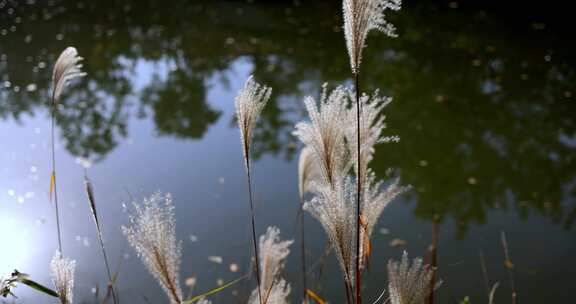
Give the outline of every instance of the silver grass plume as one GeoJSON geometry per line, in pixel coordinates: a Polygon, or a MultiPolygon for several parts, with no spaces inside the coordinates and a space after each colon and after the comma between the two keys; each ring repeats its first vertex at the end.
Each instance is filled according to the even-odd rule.
{"type": "Polygon", "coordinates": [[[429,294],[431,281],[434,270],[426,265],[423,265],[422,258],[415,258],[410,266],[407,252],[404,252],[400,263],[389,259],[388,268],[390,303],[393,304],[424,304],[427,296],[429,294]]]}
{"type": "Polygon", "coordinates": [[[311,122],[301,122],[296,124],[296,130],[292,133],[296,136],[308,147],[312,149],[314,158],[318,165],[321,181],[335,188],[337,182],[345,176],[350,166],[344,138],[345,132],[343,124],[346,120],[346,104],[349,93],[344,87],[340,86],[336,88],[329,94],[327,94],[327,86],[324,84],[321,98],[318,107],[313,97],[306,97],[304,102],[311,122]]]}
{"type": "MultiPolygon", "coordinates": [[[[380,96],[379,92],[376,90],[372,96],[364,94],[360,97],[360,155],[360,171],[363,175],[360,179],[362,183],[368,172],[368,164],[372,161],[375,151],[375,146],[380,143],[389,142],[395,142],[399,141],[399,136],[383,136],[383,132],[386,127],[385,118],[381,111],[393,100],[391,98],[380,96]]],[[[352,102],[352,108],[348,110],[345,134],[347,140],[348,148],[351,154],[350,160],[354,162],[353,167],[358,177],[357,137],[356,116],[356,104],[352,102]]],[[[349,97],[354,100],[354,96],[349,97]]]]}
{"type": "Polygon", "coordinates": [[[156,193],[145,199],[141,205],[134,204],[135,210],[135,214],[130,217],[130,227],[122,226],[122,230],[128,241],[135,250],[149,271],[159,283],[167,295],[172,304],[182,303],[183,298],[179,280],[179,270],[181,255],[181,242],[176,240],[176,235],[173,203],[170,194],[163,195],[160,193],[156,193]]]}
{"type": "Polygon", "coordinates": [[[50,192],[50,201],[52,198],[52,189],[54,198],[56,223],[57,228],[58,246],[59,253],[63,253],[62,244],[61,227],[60,222],[57,185],[56,172],[55,147],[55,134],[54,134],[57,105],[62,91],[66,85],[71,79],[85,75],[81,70],[82,65],[78,63],[84,58],[78,56],[77,50],[73,47],[67,47],[60,55],[55,64],[53,69],[52,82],[51,103],[52,101],[51,120],[51,160],[52,166],[50,192]]]}
{"type": "Polygon", "coordinates": [[[359,73],[362,56],[362,51],[365,46],[365,42],[369,31],[374,29],[382,32],[389,36],[393,37],[397,36],[395,27],[385,19],[385,13],[388,9],[396,11],[401,8],[401,0],[343,0],[344,31],[347,49],[350,59],[350,63],[353,74],[359,73]]]}
{"type": "Polygon", "coordinates": [[[342,270],[346,281],[349,287],[353,290],[355,282],[356,226],[356,208],[355,204],[356,188],[350,177],[342,179],[339,179],[334,187],[321,182],[312,182],[312,188],[315,194],[313,198],[305,203],[304,207],[312,216],[318,220],[324,229],[336,254],[337,259],[342,270]]]}
{"type": "Polygon", "coordinates": [[[247,169],[248,169],[250,157],[250,147],[256,121],[270,97],[272,90],[271,88],[260,84],[255,81],[253,76],[251,75],[247,80],[243,88],[238,93],[235,99],[236,114],[240,131],[241,141],[243,148],[244,158],[247,169]]]}
{"type": "Polygon", "coordinates": [[[298,211],[298,216],[300,228],[300,237],[301,241],[300,245],[301,263],[302,268],[301,272],[302,280],[303,300],[306,304],[308,296],[307,291],[306,276],[307,272],[306,267],[306,252],[305,248],[306,244],[305,235],[304,209],[303,208],[305,194],[310,191],[309,186],[312,181],[318,178],[318,168],[313,155],[313,151],[310,147],[304,146],[300,152],[298,168],[299,189],[300,207],[298,211]]]}
{"type": "Polygon", "coordinates": [[[61,54],[57,60],[54,67],[53,71],[52,80],[52,100],[53,104],[57,103],[64,88],[70,80],[77,77],[81,77],[87,74],[81,71],[82,66],[83,65],[79,63],[84,59],[79,56],[76,48],[72,47],[67,47],[61,54]]]}
{"type": "MultiPolygon", "coordinates": [[[[279,276],[284,266],[284,261],[290,252],[289,247],[293,242],[292,240],[280,241],[280,230],[276,227],[268,227],[267,232],[259,237],[259,243],[261,278],[261,294],[264,299],[263,303],[272,304],[287,304],[291,289],[290,285],[279,276]]],[[[248,303],[254,304],[259,303],[257,290],[253,290],[248,303]]]]}
{"type": "MultiPolygon", "coordinates": [[[[261,288],[258,250],[256,240],[255,217],[255,211],[252,194],[252,188],[250,166],[250,149],[253,132],[257,119],[270,97],[271,93],[271,88],[260,84],[254,81],[252,74],[247,80],[244,86],[235,98],[235,104],[238,123],[239,127],[247,179],[247,183],[249,198],[251,222],[253,252],[256,262],[256,270],[257,290],[260,294],[261,288]]],[[[259,304],[263,304],[261,294],[258,295],[259,304]]]]}
{"type": "Polygon", "coordinates": [[[62,304],[73,304],[74,275],[75,265],[76,265],[75,261],[67,258],[63,258],[60,252],[57,251],[51,261],[50,266],[50,275],[53,283],[59,296],[60,302],[62,304]]]}
{"type": "Polygon", "coordinates": [[[398,177],[385,187],[383,181],[377,181],[375,173],[371,169],[367,169],[367,174],[362,187],[363,195],[363,199],[361,202],[361,229],[360,237],[361,241],[360,252],[360,266],[362,270],[365,267],[370,254],[370,240],[374,227],[383,211],[386,206],[399,195],[405,192],[410,187],[404,186],[400,186],[398,177]]]}
{"type": "Polygon", "coordinates": [[[309,185],[311,181],[317,178],[318,171],[317,165],[314,158],[313,152],[311,148],[307,146],[302,148],[300,153],[298,167],[299,190],[300,200],[303,201],[304,195],[305,193],[309,192],[309,185]]]}

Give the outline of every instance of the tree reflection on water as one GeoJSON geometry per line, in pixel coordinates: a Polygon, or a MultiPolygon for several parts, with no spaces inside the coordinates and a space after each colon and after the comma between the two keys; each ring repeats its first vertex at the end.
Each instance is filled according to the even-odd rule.
{"type": "MultiPolygon", "coordinates": [[[[128,134],[130,119],[152,115],[158,135],[199,140],[221,117],[221,113],[207,102],[208,80],[215,77],[224,83],[229,81],[226,73],[238,59],[247,59],[252,65],[256,78],[274,88],[273,101],[263,114],[254,141],[255,157],[270,153],[291,159],[296,149],[291,133],[295,121],[303,117],[301,98],[304,94],[317,94],[323,81],[335,85],[349,80],[338,5],[320,3],[288,7],[284,5],[249,5],[231,2],[185,5],[186,1],[146,1],[123,1],[119,3],[59,1],[30,5],[12,2],[13,13],[3,10],[0,17],[8,32],[0,45],[0,68],[2,90],[0,94],[0,118],[19,120],[24,116],[44,113],[49,106],[46,96],[50,77],[50,64],[65,45],[74,44],[86,59],[84,70],[91,75],[69,90],[60,107],[57,120],[66,149],[72,154],[97,161],[105,158],[128,134]],[[163,78],[155,74],[149,83],[137,90],[132,80],[134,64],[141,60],[155,64],[169,63],[173,66],[163,78]]],[[[575,80],[574,43],[551,30],[502,26],[504,21],[482,12],[451,13],[440,9],[429,15],[429,8],[423,6],[405,10],[395,22],[403,32],[398,39],[372,39],[365,60],[367,67],[362,79],[370,89],[379,88],[396,99],[387,109],[388,132],[402,136],[399,145],[381,147],[374,162],[376,171],[382,175],[389,166],[401,169],[404,182],[413,184],[417,198],[416,215],[428,219],[438,216],[456,218],[462,236],[471,222],[484,223],[490,209],[512,209],[523,218],[534,212],[540,214],[570,230],[576,217],[575,113],[573,84],[575,80]]]]}

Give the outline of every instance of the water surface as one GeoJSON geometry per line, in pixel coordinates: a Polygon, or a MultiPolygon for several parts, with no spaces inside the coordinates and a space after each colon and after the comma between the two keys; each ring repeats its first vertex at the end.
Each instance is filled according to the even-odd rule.
{"type": "MultiPolygon", "coordinates": [[[[178,236],[183,242],[182,279],[197,277],[195,292],[205,291],[246,271],[249,258],[248,204],[238,130],[235,126],[233,98],[249,74],[274,88],[274,94],[259,123],[254,142],[254,175],[258,232],[263,233],[268,225],[277,225],[286,239],[296,237],[298,141],[291,135],[294,123],[305,118],[304,95],[318,95],[322,84],[351,84],[338,4],[208,2],[191,4],[184,1],[124,1],[109,5],[99,1],[0,1],[0,232],[0,273],[4,275],[15,269],[31,274],[32,278],[49,285],[48,264],[57,246],[53,210],[48,198],[50,166],[50,123],[48,93],[52,64],[65,47],[73,44],[84,58],[87,77],[73,83],[64,96],[57,119],[57,155],[60,200],[62,205],[65,254],[77,260],[76,298],[79,303],[92,303],[97,285],[103,286],[105,274],[91,217],[83,189],[84,164],[91,163],[88,172],[93,182],[109,255],[120,270],[119,291],[124,303],[165,303],[165,296],[122,237],[120,226],[126,223],[131,197],[138,200],[157,191],[171,192],[175,201],[178,236]],[[222,256],[223,264],[209,262],[208,256],[222,256]],[[239,264],[240,273],[228,270],[231,263],[239,264]]],[[[576,268],[576,236],[573,229],[576,216],[576,89],[576,49],[571,36],[539,19],[505,17],[485,11],[412,4],[390,18],[399,28],[400,38],[391,39],[375,33],[369,37],[361,81],[367,91],[377,89],[395,99],[386,109],[388,134],[402,137],[399,143],[379,146],[372,168],[383,178],[390,167],[413,189],[392,203],[384,212],[373,236],[373,254],[364,298],[375,299],[386,286],[386,260],[400,257],[403,250],[423,257],[432,238],[432,220],[439,221],[439,274],[444,283],[438,291],[438,303],[455,303],[469,295],[474,303],[487,302],[479,255],[485,256],[490,283],[501,282],[496,297],[504,304],[511,298],[499,232],[506,231],[521,303],[569,303],[576,300],[571,289],[576,268]],[[392,239],[406,240],[406,247],[390,247],[392,239]]],[[[342,303],[342,280],[333,254],[321,260],[327,240],[318,222],[306,215],[308,253],[314,290],[333,303],[342,303]]],[[[284,270],[295,301],[300,292],[298,238],[284,270]]],[[[252,282],[240,284],[213,298],[216,303],[235,303],[254,287],[252,282]]],[[[51,300],[19,286],[17,303],[45,303],[51,300]]]]}

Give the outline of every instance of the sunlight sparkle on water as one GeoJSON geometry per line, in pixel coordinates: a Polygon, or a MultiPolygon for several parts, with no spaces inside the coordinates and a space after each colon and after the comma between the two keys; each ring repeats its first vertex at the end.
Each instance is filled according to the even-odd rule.
{"type": "Polygon", "coordinates": [[[0,216],[0,231],[2,231],[2,248],[0,251],[0,276],[5,276],[15,269],[22,271],[25,271],[27,261],[29,257],[32,246],[32,241],[27,231],[20,226],[16,219],[0,216]]]}

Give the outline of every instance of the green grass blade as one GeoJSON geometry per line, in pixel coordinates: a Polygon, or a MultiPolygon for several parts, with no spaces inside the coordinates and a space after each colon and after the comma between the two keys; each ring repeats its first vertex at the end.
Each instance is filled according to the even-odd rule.
{"type": "Polygon", "coordinates": [[[216,294],[232,286],[241,281],[247,277],[247,275],[245,275],[225,284],[200,295],[195,296],[190,299],[183,302],[183,304],[191,304],[197,301],[210,295],[216,294]]]}
{"type": "Polygon", "coordinates": [[[34,281],[29,279],[23,279],[19,281],[21,282],[21,283],[26,285],[33,289],[54,297],[58,297],[59,296],[57,292],[34,281]]]}

